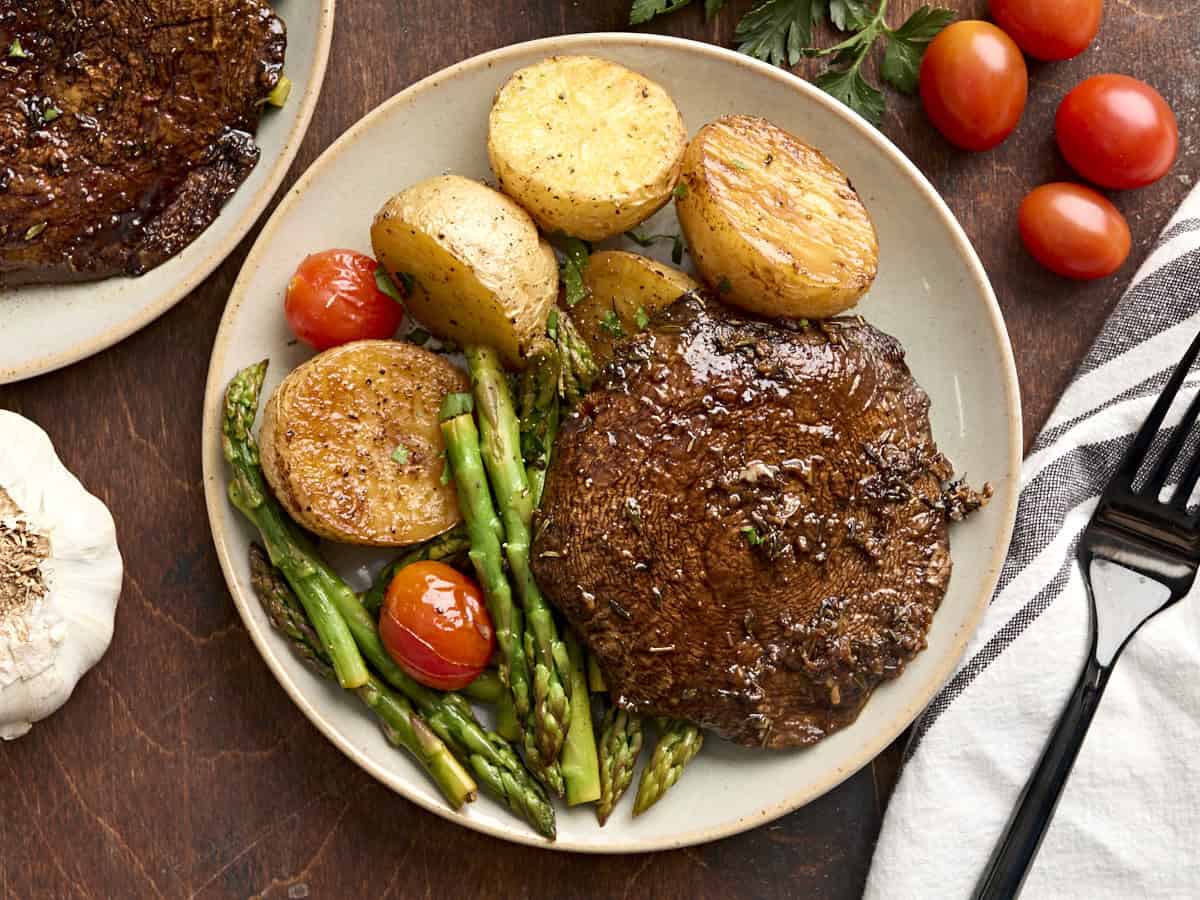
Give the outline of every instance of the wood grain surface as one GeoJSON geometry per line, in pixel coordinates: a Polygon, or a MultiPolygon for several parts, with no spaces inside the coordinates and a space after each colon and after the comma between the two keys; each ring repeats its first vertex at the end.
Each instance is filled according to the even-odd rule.
{"type": "MultiPolygon", "coordinates": [[[[202,388],[217,321],[253,233],[204,285],[156,323],[107,352],[57,373],[0,390],[0,406],[21,412],[47,428],[64,460],[114,511],[128,570],[112,648],[63,711],[17,742],[0,747],[0,897],[476,897],[855,897],[860,894],[896,767],[896,748],[830,794],[770,826],[707,846],[647,856],[588,858],[513,846],[463,830],[418,809],[370,779],[317,734],[276,684],[247,638],[223,583],[209,536],[201,490],[200,435],[202,388]]],[[[1053,149],[1052,118],[1059,99],[1084,76],[1103,71],[1127,72],[1156,84],[1179,113],[1183,141],[1180,161],[1160,184],[1115,198],[1131,219],[1137,260],[1200,172],[1200,2],[1196,0],[1108,0],[1104,26],[1095,46],[1074,62],[1033,66],[1030,105],[1016,134],[995,152],[970,156],[953,151],[928,127],[915,101],[892,96],[884,129],[925,171],[961,220],[987,266],[1007,317],[1020,371],[1028,440],[1042,422],[1135,266],[1100,284],[1072,285],[1040,271],[1019,248],[1015,208],[1026,189],[1067,173],[1053,149]]],[[[625,28],[628,1],[342,0],[324,95],[290,180],[361,115],[416,79],[477,53],[529,38],[625,28]]],[[[744,0],[707,25],[697,5],[654,24],[655,30],[728,45],[744,0]]],[[[918,5],[914,0],[892,0],[895,20],[918,5]]],[[[983,14],[984,2],[958,2],[963,14],[983,14]]]]}

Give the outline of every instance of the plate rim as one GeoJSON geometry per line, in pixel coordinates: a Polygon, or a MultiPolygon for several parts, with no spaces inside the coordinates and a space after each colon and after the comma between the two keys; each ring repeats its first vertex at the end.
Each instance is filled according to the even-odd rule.
{"type": "MultiPolygon", "coordinates": [[[[67,348],[37,357],[10,368],[0,368],[0,385],[16,383],[55,371],[98,354],[146,327],[183,300],[215,271],[233,252],[254,226],[277,193],[297,154],[307,132],[323,87],[332,42],[336,0],[322,0],[316,28],[316,56],[314,60],[313,75],[299,99],[299,114],[285,138],[282,152],[275,159],[262,186],[241,217],[231,225],[222,241],[181,279],[152,303],[141,307],[129,318],[67,348]]],[[[164,265],[177,258],[178,254],[162,264],[164,265]]]]}
{"type": "Polygon", "coordinates": [[[416,81],[373,108],[330,144],[292,185],[261,230],[233,286],[215,338],[205,389],[201,447],[206,508],[221,571],[239,614],[257,650],[280,685],[310,722],[356,765],[405,799],[453,823],[500,839],[547,850],[601,854],[638,853],[682,848],[729,837],[768,823],[819,798],[865,767],[914,721],[952,674],[977,630],[1000,575],[1015,523],[1023,446],[1022,410],[1014,355],[1002,312],[982,263],[954,214],[926,177],[889,138],[849,108],[791,72],[719,46],[677,37],[631,32],[592,32],[546,37],[503,46],[462,60],[416,81]],[[250,612],[248,602],[239,589],[230,556],[230,540],[222,521],[221,508],[227,503],[217,421],[225,385],[219,381],[231,332],[227,326],[244,299],[245,287],[294,198],[303,193],[328,161],[357,140],[380,117],[469,69],[490,68],[512,56],[541,51],[551,56],[582,44],[631,46],[672,48],[747,68],[803,95],[843,119],[896,164],[941,220],[987,306],[987,325],[1001,349],[1003,389],[1011,428],[1008,437],[1008,470],[1012,474],[1004,494],[992,497],[1003,513],[1000,538],[989,562],[986,590],[981,590],[964,625],[949,638],[953,643],[910,702],[825,779],[770,806],[724,824],[667,837],[618,841],[598,845],[563,839],[549,842],[520,825],[502,826],[461,816],[443,803],[415,794],[396,773],[374,763],[317,710],[281,665],[250,612]]]}

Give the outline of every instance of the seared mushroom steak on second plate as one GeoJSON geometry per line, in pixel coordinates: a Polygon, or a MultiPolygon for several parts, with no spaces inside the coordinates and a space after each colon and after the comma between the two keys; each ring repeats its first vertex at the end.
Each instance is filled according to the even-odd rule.
{"type": "Polygon", "coordinates": [[[253,137],[262,105],[282,73],[286,42],[284,25],[265,0],[121,0],[0,0],[0,286],[94,280],[117,274],[139,275],[180,252],[209,226],[258,161],[259,149],[253,137]]]}
{"type": "Polygon", "coordinates": [[[561,430],[536,531],[534,562],[538,581],[586,639],[617,702],[636,711],[689,719],[745,746],[805,746],[853,721],[877,683],[896,676],[920,649],[950,577],[948,522],[979,506],[990,493],[943,485],[953,472],[930,435],[928,397],[911,378],[899,342],[855,317],[788,326],[744,317],[709,299],[688,294],[656,317],[649,329],[619,347],[613,364],[561,430]]]}

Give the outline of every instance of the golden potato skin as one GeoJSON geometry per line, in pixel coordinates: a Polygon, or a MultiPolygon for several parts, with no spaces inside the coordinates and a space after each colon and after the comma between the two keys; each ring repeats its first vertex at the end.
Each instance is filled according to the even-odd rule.
{"type": "Polygon", "coordinates": [[[594,242],[616,236],[645,220],[668,202],[678,176],[688,134],[676,105],[659,83],[611,61],[585,56],[552,57],[515,72],[497,93],[489,118],[488,154],[500,188],[524,206],[547,233],[560,232],[594,242]]]}
{"type": "Polygon", "coordinates": [[[737,115],[724,117],[701,128],[685,152],[677,213],[694,262],[705,281],[719,292],[722,300],[762,316],[786,318],[826,318],[852,307],[873,283],[878,267],[878,242],[872,219],[844,174],[825,155],[762,118],[737,115]]]}
{"type": "Polygon", "coordinates": [[[672,303],[683,294],[699,288],[700,284],[684,272],[650,258],[631,252],[613,250],[593,253],[583,274],[588,295],[571,310],[571,316],[590,348],[597,365],[604,366],[610,361],[617,341],[638,331],[637,310],[641,308],[650,317],[656,310],[672,303]],[[618,334],[613,326],[609,312],[614,313],[620,326],[618,334]]]}
{"type": "Polygon", "coordinates": [[[446,393],[469,390],[469,377],[442,357],[404,341],[355,341],[326,351],[299,366],[285,378],[266,406],[260,436],[262,470],[273,491],[293,519],[315,534],[338,542],[386,547],[401,546],[431,538],[461,521],[453,483],[441,484],[444,445],[437,417],[446,393]],[[392,457],[399,446],[408,451],[402,464],[392,457]]]}
{"type": "Polygon", "coordinates": [[[413,287],[406,301],[407,310],[433,334],[465,346],[475,343],[492,345],[510,368],[522,368],[528,348],[544,334],[546,318],[558,295],[558,266],[551,246],[540,236],[531,217],[510,198],[474,180],[451,174],[422,181],[391,198],[376,216],[370,232],[374,254],[392,275],[411,275],[413,287]]]}

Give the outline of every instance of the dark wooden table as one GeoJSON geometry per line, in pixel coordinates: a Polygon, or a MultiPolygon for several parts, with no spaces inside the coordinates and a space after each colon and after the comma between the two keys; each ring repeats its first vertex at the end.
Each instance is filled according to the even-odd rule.
{"type": "MultiPolygon", "coordinates": [[[[211,544],[201,491],[200,428],[202,393],[209,352],[227,293],[254,238],[253,233],[205,284],[155,324],[107,352],[57,373],[0,390],[0,406],[24,413],[47,428],[64,460],[114,511],[128,570],[112,648],[65,709],[20,741],[0,747],[0,897],[283,896],[289,897],[472,896],[857,897],[861,890],[895,771],[895,748],[828,795],[770,826],[707,846],[641,857],[589,858],[511,846],[451,825],[396,796],[356,768],[318,734],[290,703],[252,647],[229,598],[211,544]]],[[[1109,0],[1100,39],[1084,56],[1069,63],[1032,66],[1031,102],[1017,133],[995,152],[971,156],[953,152],[927,124],[914,101],[892,97],[884,129],[926,172],[960,218],[986,264],[1004,309],[1020,372],[1028,441],[1042,423],[1134,267],[1099,285],[1072,285],[1039,271],[1018,246],[1015,207],[1027,188],[1067,174],[1053,149],[1052,116],[1060,97],[1084,76],[1103,71],[1127,72],[1156,84],[1179,113],[1184,150],[1172,173],[1151,188],[1116,198],[1133,225],[1136,261],[1200,172],[1200,3],[1195,0],[1109,0]]],[[[623,29],[629,0],[555,2],[395,0],[342,0],[325,93],[291,175],[292,179],[363,113],[417,79],[476,53],[544,35],[623,29]]],[[[728,45],[742,0],[708,26],[695,5],[654,25],[664,32],[728,45]]],[[[982,1],[951,3],[967,14],[983,14],[982,1]]],[[[914,0],[893,0],[896,18],[918,5],[914,0]]]]}

